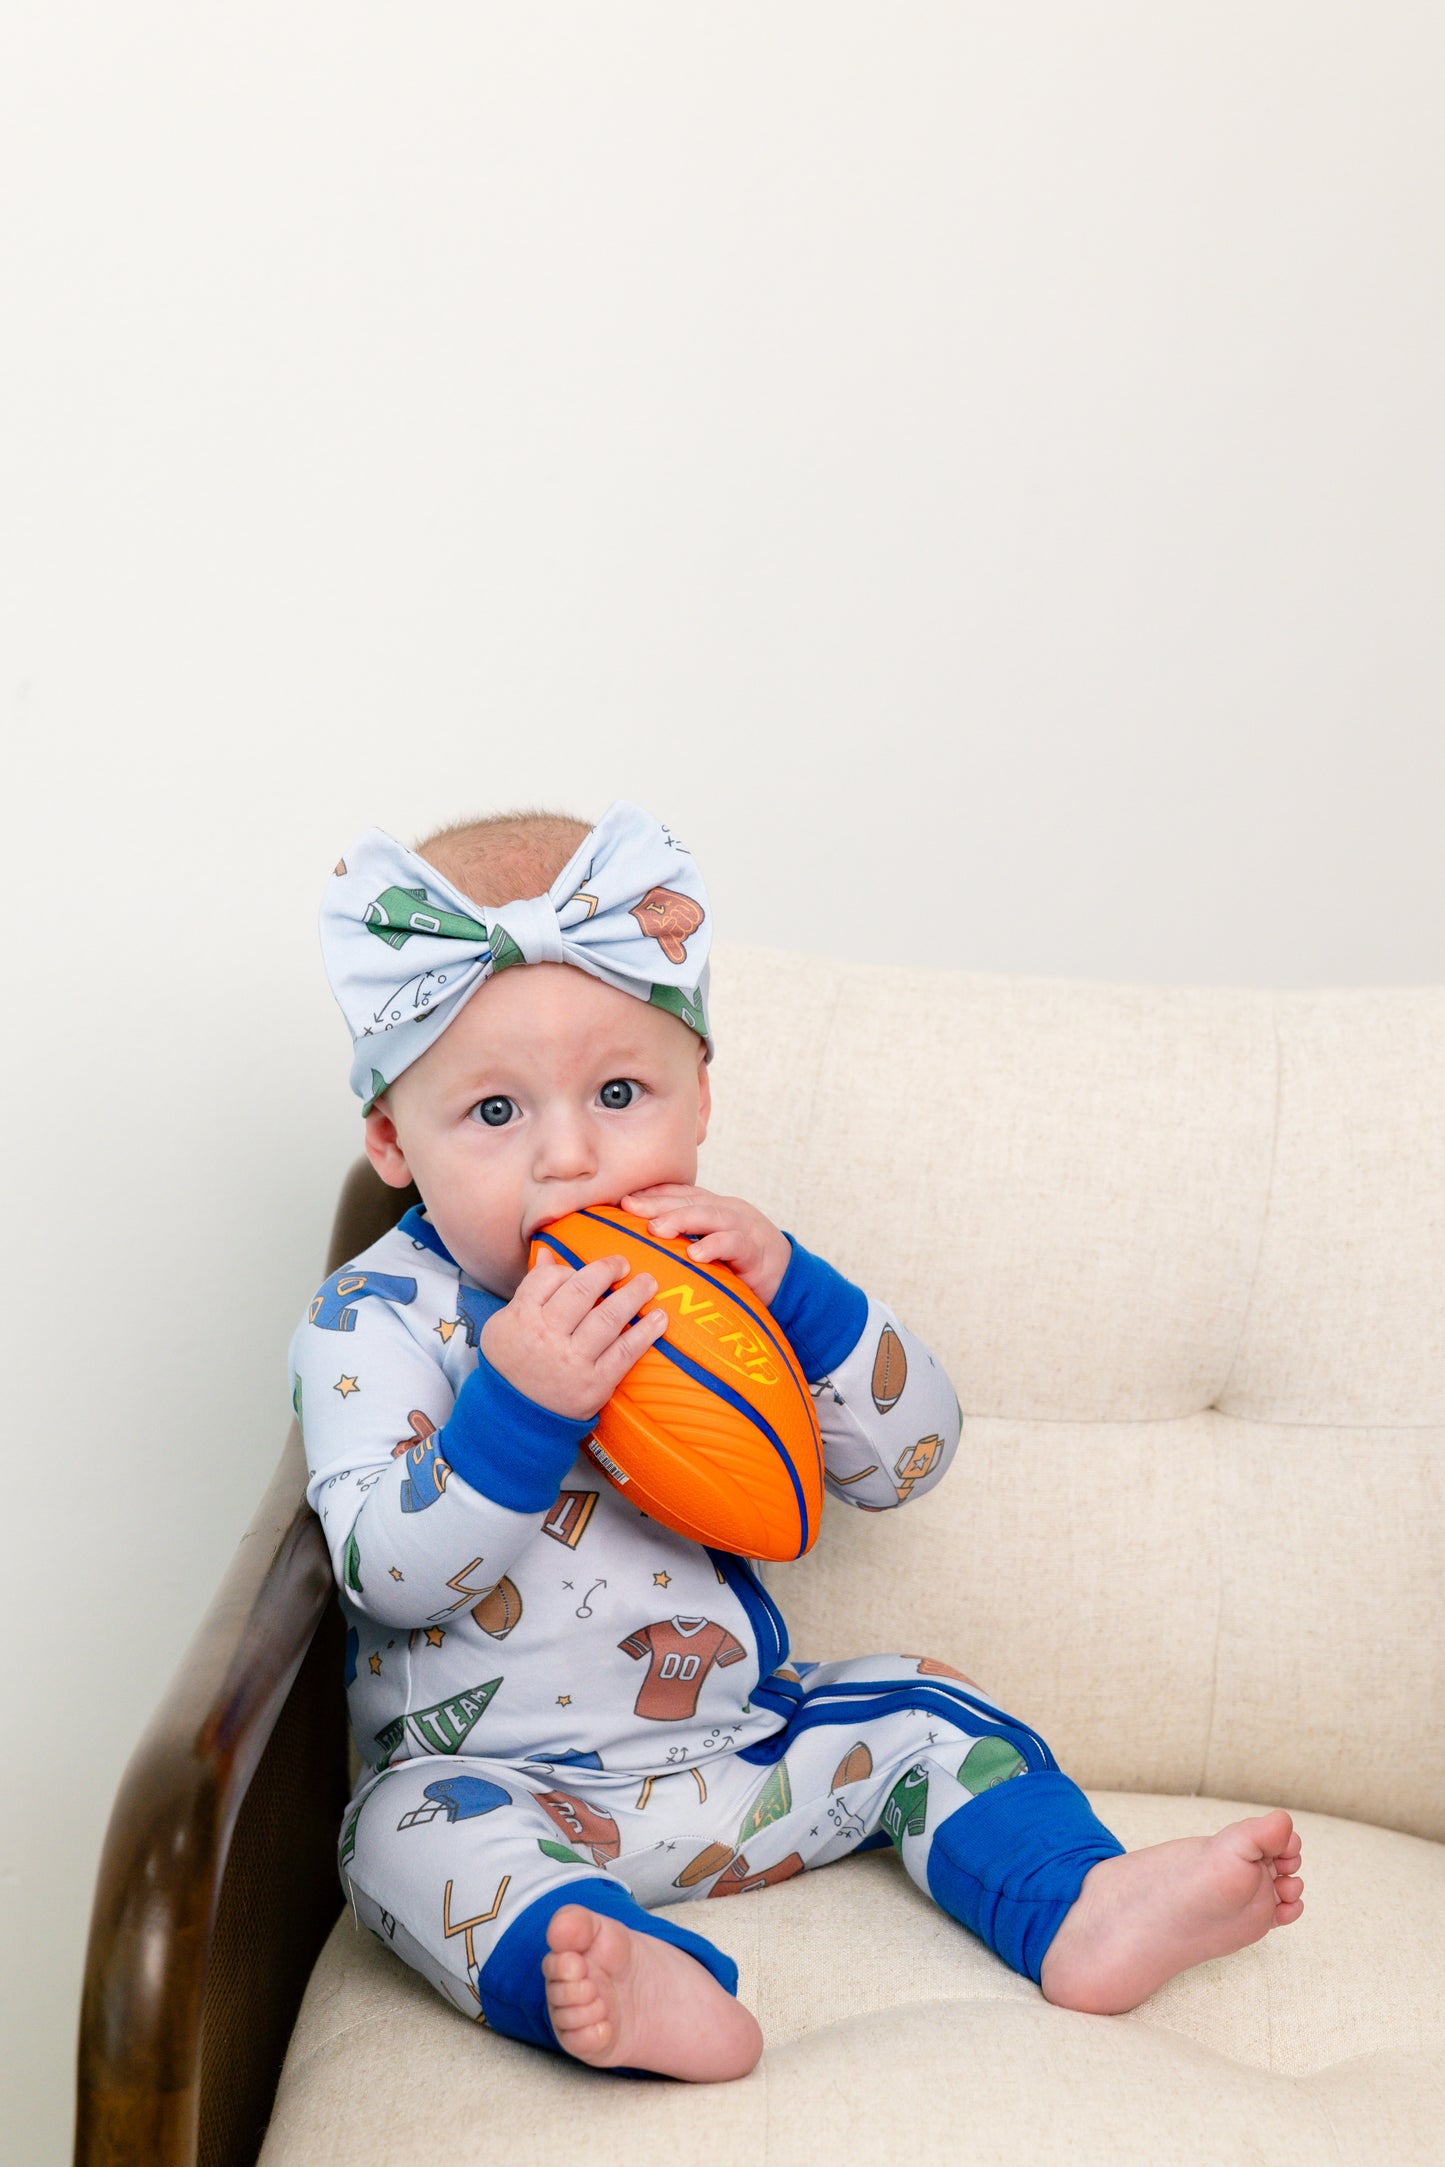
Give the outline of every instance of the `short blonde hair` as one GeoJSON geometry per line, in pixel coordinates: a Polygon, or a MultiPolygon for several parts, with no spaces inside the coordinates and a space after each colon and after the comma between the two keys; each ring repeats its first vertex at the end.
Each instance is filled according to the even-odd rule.
{"type": "Polygon", "coordinates": [[[532,807],[448,825],[412,846],[415,855],[431,865],[475,905],[492,907],[545,893],[595,824],[567,814],[532,807]]]}

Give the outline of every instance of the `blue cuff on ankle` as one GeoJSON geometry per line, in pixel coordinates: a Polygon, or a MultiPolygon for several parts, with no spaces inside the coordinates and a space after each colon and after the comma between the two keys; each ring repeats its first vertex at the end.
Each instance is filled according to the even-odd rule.
{"type": "Polygon", "coordinates": [[[1038,1983],[1045,1954],[1092,1865],[1126,1849],[1096,1817],[1079,1787],[1059,1769],[1033,1771],[1002,1782],[966,1802],[939,1825],[932,1837],[927,1866],[928,1889],[940,1906],[968,1927],[1016,1971],[1038,1983]]]}
{"type": "MultiPolygon", "coordinates": [[[[675,1946],[696,1959],[731,1995],[737,1995],[737,1964],[703,1937],[647,1913],[623,1884],[602,1878],[578,1877],[543,1893],[526,1908],[499,1939],[477,1979],[478,1998],[489,2028],[562,2053],[547,2011],[542,1959],[547,1953],[547,1927],[554,1912],[569,1903],[576,1903],[675,1946]]],[[[651,2076],[656,2073],[617,2066],[606,2074],[651,2076]]]]}

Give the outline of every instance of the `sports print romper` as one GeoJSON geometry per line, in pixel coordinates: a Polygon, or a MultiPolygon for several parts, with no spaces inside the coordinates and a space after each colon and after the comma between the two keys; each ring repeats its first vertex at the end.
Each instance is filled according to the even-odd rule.
{"type": "MultiPolygon", "coordinates": [[[[503,1301],[462,1273],[420,1207],[322,1285],[290,1341],[292,1390],[308,1460],[308,1499],[323,1523],[346,1623],[348,1709],[361,1767],[339,1836],[340,1877],[358,1919],[468,2017],[555,2051],[540,1967],[551,1913],[574,1901],[684,1948],[735,1993],[736,1967],[705,1937],[652,1916],[653,1907],[739,1895],[867,1848],[895,1845],[911,1878],[1017,1970],[1037,1980],[1045,1951],[1093,1862],[1123,1850],[1033,1730],[994,1706],[949,1662],[913,1653],[818,1663],[791,1658],[785,1622],[751,1561],[693,1542],[642,1513],[604,1479],[583,1447],[592,1423],[559,1416],[518,1391],[484,1357],[480,1329],[503,1301]]],[[[897,1510],[935,1487],[957,1451],[962,1419],[954,1389],[930,1350],[897,1317],[790,1236],[793,1257],[770,1310],[810,1382],[823,1440],[826,1489],[858,1510],[897,1510]]]]}

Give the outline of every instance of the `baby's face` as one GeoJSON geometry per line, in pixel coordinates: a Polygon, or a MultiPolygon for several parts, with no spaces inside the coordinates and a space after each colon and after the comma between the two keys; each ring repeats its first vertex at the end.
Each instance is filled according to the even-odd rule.
{"type": "Polygon", "coordinates": [[[366,1149],[382,1177],[397,1186],[414,1179],[434,1225],[454,1258],[481,1285],[509,1300],[527,1271],[530,1236],[538,1226],[584,1205],[617,1202],[628,1192],[662,1182],[695,1182],[698,1146],[705,1137],[711,1097],[701,1041],[681,1020],[568,964],[517,965],[488,979],[426,1053],[400,1076],[366,1118],[366,1149]]]}

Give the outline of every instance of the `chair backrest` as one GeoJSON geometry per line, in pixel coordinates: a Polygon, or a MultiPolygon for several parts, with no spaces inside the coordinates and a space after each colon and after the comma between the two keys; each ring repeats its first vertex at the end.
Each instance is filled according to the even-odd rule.
{"type": "Polygon", "coordinates": [[[830,1499],[819,1544],[799,1565],[767,1569],[800,1655],[821,1659],[882,1649],[947,1657],[1048,1739],[1062,1765],[1085,1785],[1285,1802],[1445,1838],[1445,1123],[1445,986],[1287,992],[1124,985],[845,963],[721,942],[712,963],[715,1109],[698,1180],[747,1198],[899,1313],[948,1367],[966,1418],[957,1460],[938,1491],[893,1515],[861,1515],[830,1499]]]}

